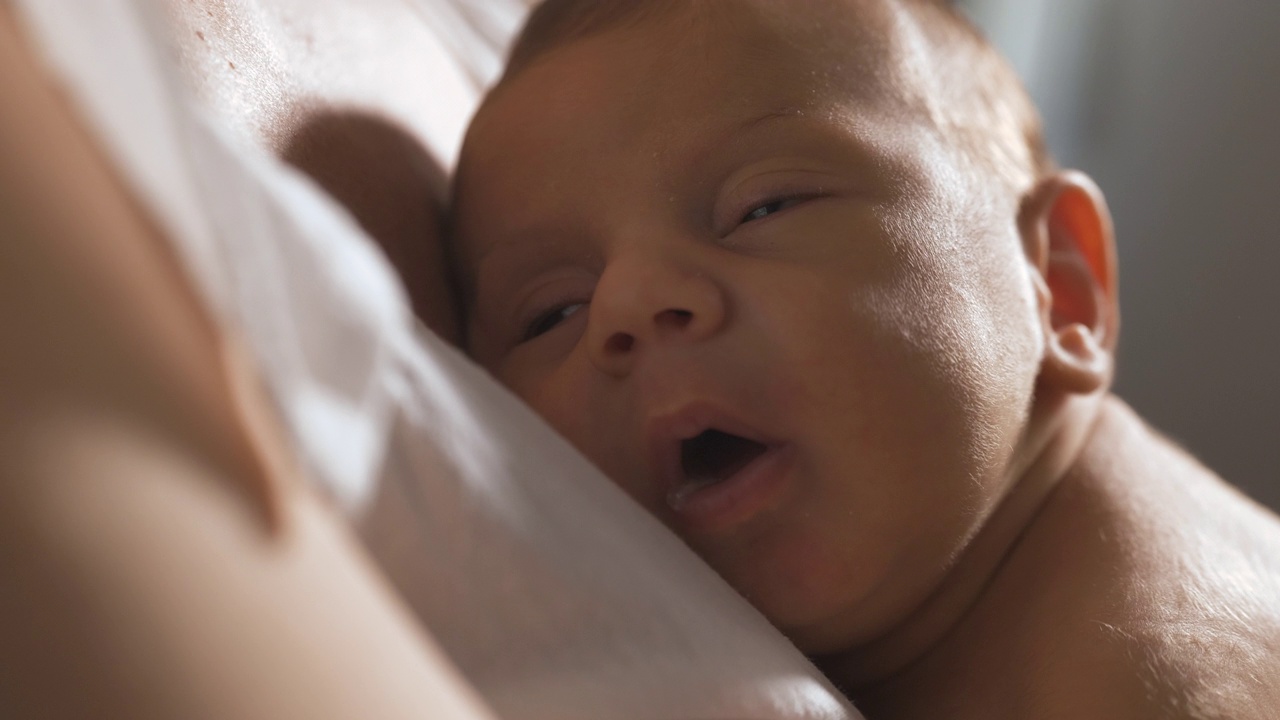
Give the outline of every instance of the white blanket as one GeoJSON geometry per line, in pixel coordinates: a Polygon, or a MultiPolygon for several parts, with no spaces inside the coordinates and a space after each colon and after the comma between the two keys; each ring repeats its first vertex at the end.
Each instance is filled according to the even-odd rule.
{"type": "MultiPolygon", "coordinates": [[[[39,51],[142,203],[168,233],[195,286],[226,330],[245,339],[310,475],[347,510],[373,554],[431,632],[500,716],[509,718],[858,718],[800,654],[682,544],[637,507],[521,404],[463,357],[414,323],[403,290],[378,250],[349,217],[310,182],[202,109],[171,54],[171,17],[157,0],[11,0],[39,51]]],[[[482,0],[468,8],[459,0],[416,0],[425,23],[442,23],[441,49],[459,56],[451,88],[490,78],[498,66],[496,38],[512,30],[513,4],[482,0]]],[[[454,152],[460,124],[442,120],[438,154],[454,152]]]]}

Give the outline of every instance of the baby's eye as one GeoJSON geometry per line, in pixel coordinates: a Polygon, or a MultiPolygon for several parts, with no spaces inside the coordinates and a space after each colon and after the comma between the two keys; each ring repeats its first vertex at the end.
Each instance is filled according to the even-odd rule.
{"type": "Polygon", "coordinates": [[[525,331],[522,342],[526,342],[546,333],[553,329],[576,312],[585,307],[585,303],[572,303],[551,308],[547,311],[538,315],[530,322],[525,331]]]}
{"type": "Polygon", "coordinates": [[[744,215],[740,222],[744,224],[763,219],[773,214],[790,207],[800,202],[801,198],[785,198],[771,201],[757,207],[744,215]]]}

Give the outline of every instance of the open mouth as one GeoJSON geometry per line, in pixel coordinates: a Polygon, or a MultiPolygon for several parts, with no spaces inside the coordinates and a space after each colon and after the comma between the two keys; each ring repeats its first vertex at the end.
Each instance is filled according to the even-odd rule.
{"type": "Polygon", "coordinates": [[[766,509],[786,500],[786,489],[792,486],[797,449],[794,444],[740,419],[731,411],[709,402],[690,402],[672,413],[651,415],[645,427],[658,489],[664,493],[671,520],[684,532],[692,535],[724,533],[757,516],[766,509]]]}
{"type": "Polygon", "coordinates": [[[680,453],[681,467],[686,481],[678,492],[686,494],[729,478],[767,452],[768,446],[756,441],[715,429],[709,429],[696,436],[681,442],[680,453]]]}

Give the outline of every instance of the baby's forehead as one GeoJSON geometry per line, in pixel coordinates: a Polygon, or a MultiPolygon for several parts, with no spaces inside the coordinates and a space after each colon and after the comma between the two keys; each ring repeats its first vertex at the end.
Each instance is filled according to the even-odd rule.
{"type": "MultiPolygon", "coordinates": [[[[559,203],[582,203],[580,196],[555,190],[563,176],[607,186],[611,167],[670,158],[671,166],[695,164],[715,140],[754,118],[789,113],[838,118],[871,140],[899,144],[925,134],[955,149],[966,142],[985,147],[997,145],[984,136],[966,138],[940,130],[964,125],[937,84],[958,70],[938,71],[937,29],[926,27],[928,14],[907,4],[929,0],[737,0],[730,2],[670,2],[671,9],[562,42],[521,67],[498,88],[476,118],[460,163],[456,197],[462,226],[479,216],[481,225],[492,226],[495,217],[521,217],[523,204],[545,217],[559,203]]],[[[970,123],[978,134],[996,132],[979,123],[970,123]]],[[[463,255],[472,241],[462,232],[463,255]]]]}
{"type": "Polygon", "coordinates": [[[896,26],[904,26],[904,20],[921,21],[928,15],[919,11],[947,0],[543,0],[516,41],[508,61],[506,76],[517,74],[540,57],[584,39],[621,30],[655,29],[669,41],[648,47],[649,53],[665,53],[689,37],[689,30],[711,29],[732,31],[753,25],[793,36],[798,47],[810,48],[835,45],[844,50],[867,48],[867,40],[883,41],[893,37],[896,26]]]}
{"type": "Polygon", "coordinates": [[[831,96],[851,96],[865,102],[883,97],[904,100],[919,94],[918,86],[928,64],[916,14],[897,0],[741,0],[733,2],[676,3],[666,14],[654,15],[639,27],[649,26],[648,42],[638,42],[629,48],[636,63],[668,61],[670,71],[704,75],[709,82],[723,82],[734,77],[749,82],[753,76],[785,76],[791,85],[831,96]]]}
{"type": "Polygon", "coordinates": [[[797,0],[786,2],[733,1],[668,3],[669,9],[581,37],[561,40],[532,61],[516,55],[517,69],[491,95],[474,122],[462,160],[463,169],[485,156],[507,158],[502,139],[529,141],[531,132],[511,133],[512,127],[542,125],[572,135],[576,126],[616,123],[619,141],[630,124],[636,132],[660,132],[660,128],[686,126],[710,114],[753,114],[761,108],[835,111],[840,105],[860,116],[882,114],[903,122],[910,114],[927,119],[933,115],[921,79],[926,73],[908,13],[892,0],[797,0]]]}

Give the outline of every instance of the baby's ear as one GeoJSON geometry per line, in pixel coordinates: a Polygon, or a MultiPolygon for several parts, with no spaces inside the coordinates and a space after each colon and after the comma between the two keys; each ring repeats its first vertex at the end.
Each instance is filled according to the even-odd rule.
{"type": "Polygon", "coordinates": [[[1119,327],[1116,259],[1112,219],[1101,191],[1089,177],[1076,171],[1062,171],[1042,180],[1024,200],[1018,222],[1036,287],[1042,327],[1046,340],[1040,379],[1069,392],[1089,394],[1110,384],[1119,327]]]}

